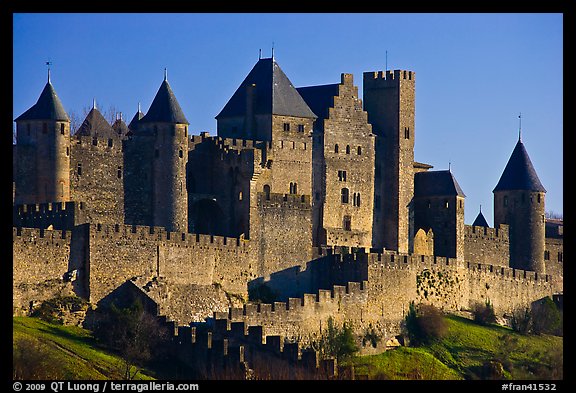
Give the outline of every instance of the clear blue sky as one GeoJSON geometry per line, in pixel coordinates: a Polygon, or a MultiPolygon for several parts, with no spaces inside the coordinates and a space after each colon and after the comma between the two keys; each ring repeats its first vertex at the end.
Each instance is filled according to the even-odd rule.
{"type": "Polygon", "coordinates": [[[115,106],[130,120],[140,102],[145,113],[163,79],[164,68],[168,68],[168,80],[190,124],[191,132],[209,131],[214,136],[216,128],[215,117],[256,62],[261,48],[263,57],[270,57],[273,42],[277,61],[295,87],[339,82],[341,72],[351,73],[362,97],[362,72],[384,70],[388,50],[388,69],[403,69],[416,71],[416,135],[415,160],[434,165],[434,171],[450,168],[466,195],[465,223],[470,224],[477,215],[480,203],[488,224],[493,225],[493,190],[518,139],[518,114],[522,111],[522,139],[546,191],[546,211],[563,212],[563,14],[495,13],[469,14],[188,14],[13,14],[13,119],[34,104],[46,82],[46,61],[51,61],[51,80],[66,110],[80,114],[96,100],[99,110],[115,106]]]}

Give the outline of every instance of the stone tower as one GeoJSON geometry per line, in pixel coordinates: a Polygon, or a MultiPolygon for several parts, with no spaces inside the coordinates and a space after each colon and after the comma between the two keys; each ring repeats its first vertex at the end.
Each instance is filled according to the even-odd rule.
{"type": "Polygon", "coordinates": [[[522,141],[519,138],[499,181],[493,191],[494,195],[494,227],[503,224],[509,224],[510,247],[510,267],[533,271],[540,273],[545,273],[544,257],[545,245],[545,190],[538,177],[522,141]]]}
{"type": "Polygon", "coordinates": [[[18,152],[16,164],[15,191],[14,203],[19,204],[27,204],[53,202],[62,202],[70,200],[70,120],[50,81],[50,74],[48,80],[36,104],[21,115],[15,120],[17,127],[17,140],[18,152]]]}
{"type": "Polygon", "coordinates": [[[188,208],[186,184],[186,167],[188,159],[188,122],[165,76],[164,80],[161,85],[147,113],[138,122],[137,133],[151,136],[149,140],[151,145],[152,159],[150,179],[151,201],[151,225],[164,227],[169,231],[188,232],[188,208]]]}
{"type": "Polygon", "coordinates": [[[363,103],[376,138],[375,183],[373,245],[377,247],[383,247],[405,253],[409,251],[409,235],[410,219],[409,206],[414,193],[414,167],[415,115],[415,72],[402,70],[365,72],[363,80],[363,103]]]}
{"type": "Polygon", "coordinates": [[[441,171],[426,171],[415,173],[414,182],[415,189],[413,202],[414,206],[415,226],[416,231],[423,229],[425,233],[431,228],[434,234],[434,255],[460,259],[464,259],[464,233],[465,229],[464,218],[464,209],[465,195],[450,170],[441,171]]]}

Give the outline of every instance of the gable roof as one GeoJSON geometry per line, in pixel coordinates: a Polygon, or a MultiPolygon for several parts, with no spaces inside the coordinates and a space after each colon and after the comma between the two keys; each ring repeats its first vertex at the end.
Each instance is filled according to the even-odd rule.
{"type": "Polygon", "coordinates": [[[15,119],[15,121],[28,120],[47,120],[66,121],[70,121],[68,116],[50,81],[48,81],[35,104],[21,115],[15,119]]]}
{"type": "Polygon", "coordinates": [[[147,113],[139,121],[143,123],[148,122],[161,122],[185,124],[189,124],[167,80],[164,79],[147,113]]]}
{"type": "Polygon", "coordinates": [[[522,141],[519,139],[497,184],[492,192],[508,190],[526,190],[531,191],[546,192],[546,190],[541,183],[534,168],[522,141]]]}
{"type": "Polygon", "coordinates": [[[118,135],[107,121],[100,112],[99,110],[93,107],[86,117],[84,121],[75,134],[81,136],[90,136],[106,138],[114,138],[118,137],[118,135]]]}
{"type": "Polygon", "coordinates": [[[268,114],[310,118],[314,118],[318,117],[312,111],[273,58],[266,58],[258,61],[227,103],[221,111],[216,117],[216,119],[228,117],[240,117],[245,116],[246,112],[247,92],[247,86],[255,86],[254,96],[255,94],[254,114],[268,114]]]}
{"type": "Polygon", "coordinates": [[[334,97],[339,94],[339,84],[329,84],[325,85],[302,87],[296,89],[309,107],[319,119],[327,119],[329,110],[328,109],[334,105],[334,97]]]}
{"type": "Polygon", "coordinates": [[[442,170],[440,171],[427,171],[415,173],[414,180],[414,191],[415,197],[436,196],[457,196],[466,197],[450,170],[442,170]]]}

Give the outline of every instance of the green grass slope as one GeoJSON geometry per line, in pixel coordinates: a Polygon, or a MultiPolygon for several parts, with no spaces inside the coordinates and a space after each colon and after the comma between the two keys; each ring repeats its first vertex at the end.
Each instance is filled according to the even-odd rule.
{"type": "MultiPolygon", "coordinates": [[[[40,352],[39,360],[35,362],[36,368],[42,368],[40,375],[49,375],[61,379],[83,379],[87,380],[110,379],[121,379],[122,359],[115,355],[109,353],[99,347],[89,331],[76,326],[64,326],[51,324],[35,318],[25,317],[13,317],[13,342],[14,356],[18,356],[17,345],[23,345],[24,351],[40,352]]],[[[136,375],[136,379],[153,379],[141,371],[136,375]]],[[[25,362],[34,363],[34,359],[25,353],[25,362]]]]}
{"type": "Polygon", "coordinates": [[[354,365],[357,374],[366,374],[371,379],[419,379],[438,380],[479,379],[485,377],[482,371],[482,366],[485,362],[497,360],[504,365],[504,374],[501,378],[512,379],[561,379],[562,373],[563,341],[562,337],[544,335],[540,336],[526,336],[516,333],[510,329],[496,325],[481,326],[467,319],[455,316],[447,316],[448,332],[443,339],[429,346],[417,348],[403,347],[377,355],[355,357],[349,363],[354,365]]]}

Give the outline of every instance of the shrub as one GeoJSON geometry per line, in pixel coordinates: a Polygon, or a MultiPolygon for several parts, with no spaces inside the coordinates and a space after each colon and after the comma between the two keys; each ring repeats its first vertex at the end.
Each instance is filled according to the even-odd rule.
{"type": "Polygon", "coordinates": [[[496,322],[496,317],[492,305],[488,299],[484,304],[479,304],[474,305],[472,312],[474,317],[474,321],[482,325],[487,325],[492,324],[496,322]]]}
{"type": "Polygon", "coordinates": [[[532,309],[532,332],[537,335],[544,334],[549,334],[562,335],[562,315],[556,305],[550,297],[546,297],[539,302],[533,304],[532,309]]]}
{"type": "Polygon", "coordinates": [[[525,335],[530,333],[532,326],[532,314],[529,308],[518,308],[512,312],[510,323],[513,330],[517,332],[525,335]]]}
{"type": "Polygon", "coordinates": [[[416,346],[429,344],[445,336],[447,329],[447,324],[443,317],[442,313],[435,307],[431,305],[421,304],[416,307],[412,301],[409,307],[409,311],[405,320],[405,325],[411,345],[416,346]]]}
{"type": "Polygon", "coordinates": [[[352,327],[350,323],[344,323],[341,328],[336,327],[331,316],[328,320],[328,326],[323,332],[319,340],[313,343],[312,346],[319,353],[322,358],[327,358],[332,357],[336,358],[339,363],[344,360],[354,355],[359,349],[356,343],[352,327]]]}

